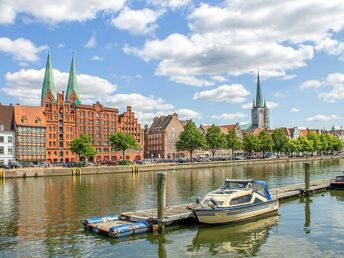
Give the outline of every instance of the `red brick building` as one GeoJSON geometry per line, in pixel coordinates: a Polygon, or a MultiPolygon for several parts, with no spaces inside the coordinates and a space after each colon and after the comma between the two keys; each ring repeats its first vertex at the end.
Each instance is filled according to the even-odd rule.
{"type": "Polygon", "coordinates": [[[183,122],[179,120],[178,116],[175,112],[173,115],[155,117],[152,124],[149,128],[146,125],[145,132],[145,149],[144,153],[146,158],[167,159],[174,159],[185,156],[185,153],[177,151],[175,145],[179,138],[180,133],[184,130],[183,122]]]}
{"type": "Polygon", "coordinates": [[[97,162],[122,159],[122,153],[112,151],[109,139],[110,134],[121,131],[132,134],[142,147],[139,151],[133,151],[127,150],[125,158],[130,160],[137,159],[141,159],[143,154],[143,131],[129,105],[127,111],[120,115],[117,108],[105,107],[98,102],[92,105],[87,105],[81,104],[80,96],[78,88],[74,57],[72,60],[66,94],[64,92],[58,93],[56,91],[50,54],[49,53],[46,67],[42,90],[41,104],[44,110],[46,118],[46,161],[53,162],[57,161],[62,162],[77,161],[77,157],[70,150],[70,141],[78,137],[82,134],[88,134],[97,153],[93,160],[97,162]]]}

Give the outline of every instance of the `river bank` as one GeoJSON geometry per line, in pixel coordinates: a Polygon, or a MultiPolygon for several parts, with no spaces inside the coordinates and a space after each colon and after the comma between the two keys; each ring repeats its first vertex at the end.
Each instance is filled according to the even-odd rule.
{"type": "Polygon", "coordinates": [[[119,166],[94,166],[79,168],[64,168],[60,167],[44,168],[34,167],[36,168],[24,168],[8,170],[3,171],[5,178],[18,178],[35,177],[58,176],[83,175],[102,174],[125,173],[135,173],[157,171],[165,171],[185,169],[215,168],[219,167],[246,166],[252,166],[260,164],[290,163],[293,162],[307,162],[323,160],[343,159],[343,156],[320,156],[304,158],[283,158],[265,159],[241,160],[219,161],[208,162],[186,163],[166,163],[143,165],[119,166]]]}

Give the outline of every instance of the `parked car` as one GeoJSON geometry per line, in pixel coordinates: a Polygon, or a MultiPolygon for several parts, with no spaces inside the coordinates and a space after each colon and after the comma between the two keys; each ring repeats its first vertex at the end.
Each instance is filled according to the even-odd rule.
{"type": "Polygon", "coordinates": [[[52,163],[54,167],[55,165],[56,167],[60,166],[64,166],[64,163],[59,161],[55,161],[52,163]]]}

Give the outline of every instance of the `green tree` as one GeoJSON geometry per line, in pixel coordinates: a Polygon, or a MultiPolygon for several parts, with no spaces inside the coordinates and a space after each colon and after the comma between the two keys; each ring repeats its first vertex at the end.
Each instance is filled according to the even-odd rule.
{"type": "Polygon", "coordinates": [[[320,136],[321,144],[321,150],[322,154],[324,151],[327,155],[330,148],[330,135],[328,134],[323,134],[320,136]]]}
{"type": "Polygon", "coordinates": [[[276,128],[272,134],[272,137],[274,145],[273,150],[277,152],[278,155],[280,155],[280,153],[285,151],[286,150],[286,146],[288,142],[289,139],[288,138],[284,133],[284,132],[282,128],[278,128],[277,130],[276,128]]]}
{"type": "Polygon", "coordinates": [[[343,149],[343,143],[338,137],[334,136],[332,136],[333,140],[332,139],[333,145],[332,143],[333,149],[333,150],[337,152],[337,153],[343,149]]]}
{"type": "Polygon", "coordinates": [[[310,140],[309,140],[305,137],[302,136],[298,138],[298,139],[300,143],[301,148],[301,152],[305,152],[307,153],[309,152],[313,152],[314,148],[313,146],[313,142],[310,140]]]}
{"type": "Polygon", "coordinates": [[[189,151],[190,155],[190,159],[192,159],[192,155],[194,151],[194,150],[207,148],[206,147],[206,140],[204,136],[198,129],[192,120],[188,120],[184,128],[183,132],[180,133],[178,141],[176,143],[176,149],[179,151],[185,151],[185,150],[189,151]]]}
{"type": "Polygon", "coordinates": [[[122,156],[123,156],[122,160],[125,160],[125,151],[128,149],[132,149],[137,150],[141,147],[140,146],[133,135],[121,132],[117,132],[110,135],[109,138],[111,145],[115,151],[122,151],[122,156]]]}
{"type": "Polygon", "coordinates": [[[264,130],[259,133],[258,138],[260,147],[260,151],[264,152],[263,153],[263,157],[265,157],[266,152],[271,152],[274,144],[271,136],[268,132],[264,130]]]}
{"type": "Polygon", "coordinates": [[[71,141],[70,144],[70,148],[72,152],[78,155],[80,161],[80,157],[84,157],[87,160],[91,157],[95,156],[96,153],[93,147],[90,142],[91,142],[90,139],[89,135],[85,134],[81,134],[80,137],[81,138],[76,138],[71,141]]]}
{"type": "Polygon", "coordinates": [[[235,150],[237,150],[243,148],[243,145],[241,139],[239,139],[235,130],[236,129],[230,129],[226,135],[226,144],[227,148],[232,150],[232,158],[234,158],[234,154],[235,150]]]}
{"type": "Polygon", "coordinates": [[[288,154],[288,156],[293,156],[293,153],[297,151],[300,151],[301,147],[300,146],[300,141],[299,143],[298,139],[291,139],[287,142],[286,147],[286,151],[288,154]]]}
{"type": "MultiPolygon", "coordinates": [[[[314,132],[309,132],[307,136],[307,139],[311,141],[312,141],[313,145],[313,151],[317,152],[318,155],[321,152],[322,148],[322,142],[320,136],[314,132]]],[[[313,156],[313,153],[312,154],[313,156]]]]}
{"type": "Polygon", "coordinates": [[[245,134],[243,140],[243,146],[245,151],[249,153],[249,157],[251,158],[252,156],[252,152],[255,151],[259,151],[260,147],[260,145],[258,137],[252,134],[245,134]]]}
{"type": "Polygon", "coordinates": [[[205,135],[205,138],[207,143],[207,147],[211,150],[212,154],[212,157],[214,157],[217,150],[225,147],[226,145],[226,139],[224,133],[222,133],[220,127],[216,126],[217,125],[212,124],[208,129],[205,135]]]}

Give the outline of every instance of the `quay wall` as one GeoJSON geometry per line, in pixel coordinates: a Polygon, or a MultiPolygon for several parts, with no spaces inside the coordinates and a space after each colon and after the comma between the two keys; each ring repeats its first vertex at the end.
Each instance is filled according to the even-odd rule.
{"type": "Polygon", "coordinates": [[[344,156],[318,156],[320,157],[298,158],[281,158],[258,160],[259,159],[251,160],[236,160],[224,161],[208,162],[186,163],[170,163],[152,164],[142,165],[120,166],[92,166],[80,168],[68,168],[56,167],[42,168],[38,167],[30,168],[24,168],[8,170],[3,171],[6,178],[16,178],[53,176],[57,176],[97,174],[124,173],[130,173],[134,172],[137,173],[153,171],[162,171],[186,169],[210,168],[232,166],[252,166],[262,164],[270,164],[296,162],[307,162],[323,160],[342,159],[344,156]]]}

